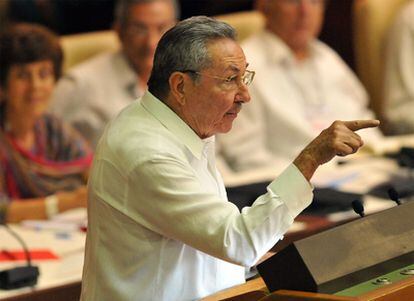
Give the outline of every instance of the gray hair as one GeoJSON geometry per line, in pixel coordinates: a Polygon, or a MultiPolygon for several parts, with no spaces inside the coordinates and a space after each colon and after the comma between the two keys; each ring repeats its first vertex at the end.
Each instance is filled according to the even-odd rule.
{"type": "Polygon", "coordinates": [[[180,9],[177,1],[175,0],[117,0],[116,4],[114,12],[115,12],[114,19],[115,21],[120,23],[123,27],[128,20],[128,13],[131,5],[133,5],[145,3],[149,3],[159,1],[169,1],[173,5],[175,12],[175,14],[177,21],[180,17],[180,9]]]}
{"type": "MultiPolygon", "coordinates": [[[[210,66],[212,62],[207,47],[209,42],[219,39],[226,38],[236,41],[236,30],[228,24],[206,16],[198,16],[189,18],[180,22],[175,26],[166,32],[159,41],[155,54],[153,67],[148,84],[149,91],[160,99],[166,96],[170,90],[169,85],[169,78],[174,71],[198,71],[210,66]]],[[[197,74],[189,73],[196,80],[197,74]]]]}

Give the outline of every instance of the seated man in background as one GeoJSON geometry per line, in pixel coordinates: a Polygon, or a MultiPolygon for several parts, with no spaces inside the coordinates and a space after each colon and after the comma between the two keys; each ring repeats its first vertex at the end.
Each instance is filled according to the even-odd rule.
{"type": "MultiPolygon", "coordinates": [[[[314,136],[337,119],[360,119],[374,117],[367,107],[368,101],[366,92],[356,77],[335,52],[316,38],[320,31],[324,16],[325,0],[258,0],[256,4],[267,20],[265,30],[248,39],[242,46],[250,63],[249,67],[257,71],[257,76],[250,90],[253,101],[242,111],[230,134],[219,137],[219,152],[233,171],[243,171],[266,166],[271,162],[279,166],[279,171],[283,170],[287,165],[314,136]]],[[[382,136],[378,129],[372,129],[364,132],[364,138],[382,136]]]]}
{"type": "Polygon", "coordinates": [[[312,188],[309,181],[317,168],[337,155],[345,156],[357,151],[363,143],[356,130],[379,125],[377,120],[336,121],[311,142],[282,174],[267,187],[267,191],[241,213],[236,206],[228,201],[223,182],[215,164],[215,133],[228,133],[244,102],[249,102],[250,97],[247,86],[253,81],[254,72],[247,69],[247,62],[241,47],[237,44],[234,29],[227,24],[207,17],[194,17],[178,23],[161,38],[155,54],[154,65],[148,84],[149,88],[140,100],[129,105],[108,124],[98,145],[89,182],[88,227],[81,299],[87,301],[107,300],[184,301],[195,300],[245,281],[244,266],[251,267],[280,239],[292,224],[294,219],[312,201],[312,188]]]}
{"type": "Polygon", "coordinates": [[[386,116],[393,134],[405,134],[414,133],[414,1],[410,1],[405,5],[397,16],[389,34],[387,42],[387,51],[385,67],[384,96],[385,112],[386,116]]]}
{"type": "Polygon", "coordinates": [[[6,220],[11,223],[26,219],[47,219],[59,212],[78,207],[86,207],[86,180],[92,158],[92,153],[86,141],[76,131],[53,116],[46,113],[56,81],[60,75],[62,63],[62,50],[57,36],[41,25],[21,23],[6,28],[0,35],[0,86],[1,90],[0,113],[0,202],[6,203],[6,220]]]}
{"type": "Polygon", "coordinates": [[[118,0],[115,9],[115,21],[114,26],[122,45],[122,49],[118,52],[99,55],[73,68],[59,82],[54,97],[52,111],[63,118],[74,126],[95,146],[108,120],[115,116],[121,109],[143,94],[147,87],[147,82],[151,71],[154,52],[157,44],[163,33],[175,24],[179,13],[175,0],[118,0]]]}

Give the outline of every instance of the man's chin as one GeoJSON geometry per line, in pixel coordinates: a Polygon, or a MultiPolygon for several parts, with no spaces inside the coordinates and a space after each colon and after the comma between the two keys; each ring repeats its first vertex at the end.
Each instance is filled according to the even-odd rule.
{"type": "Polygon", "coordinates": [[[219,133],[225,134],[226,133],[230,132],[231,128],[232,129],[233,124],[231,121],[231,123],[224,125],[221,127],[219,133]]]}

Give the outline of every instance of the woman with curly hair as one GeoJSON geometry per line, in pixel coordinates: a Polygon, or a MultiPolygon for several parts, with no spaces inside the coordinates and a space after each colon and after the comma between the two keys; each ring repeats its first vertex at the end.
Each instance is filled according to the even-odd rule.
{"type": "Polygon", "coordinates": [[[56,81],[61,74],[62,58],[62,50],[57,36],[43,26],[25,23],[12,24],[0,34],[0,191],[0,197],[6,209],[6,221],[15,222],[25,219],[47,219],[60,212],[73,208],[86,206],[86,193],[85,184],[92,157],[92,152],[85,140],[73,129],[55,117],[46,113],[56,81]]]}

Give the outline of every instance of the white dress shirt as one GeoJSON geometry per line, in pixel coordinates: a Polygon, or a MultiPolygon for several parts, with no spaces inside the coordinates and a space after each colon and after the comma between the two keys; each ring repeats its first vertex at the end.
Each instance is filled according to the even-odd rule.
{"type": "Polygon", "coordinates": [[[401,11],[397,16],[393,26],[390,31],[387,43],[387,51],[385,69],[384,93],[385,107],[385,113],[394,133],[399,134],[403,134],[414,133],[414,1],[410,1],[401,11]]]}
{"type": "MultiPolygon", "coordinates": [[[[306,60],[298,62],[290,48],[274,34],[264,31],[252,37],[242,45],[249,65],[249,69],[256,71],[256,76],[249,90],[251,97],[251,102],[246,104],[233,125],[233,129],[227,134],[218,136],[220,152],[233,170],[238,171],[243,171],[268,165],[271,161],[281,171],[293,160],[306,145],[335,120],[346,120],[372,118],[373,114],[367,108],[368,101],[366,92],[356,77],[335,52],[322,42],[315,40],[310,44],[310,55],[306,60]]],[[[364,138],[376,139],[382,135],[377,129],[369,129],[362,133],[364,138]]]]}
{"type": "Polygon", "coordinates": [[[241,214],[236,206],[228,201],[223,183],[214,163],[214,137],[201,140],[191,128],[163,103],[147,92],[140,101],[132,104],[122,111],[107,127],[98,145],[89,182],[88,217],[88,228],[81,300],[88,301],[116,300],[175,301],[195,300],[221,290],[244,282],[244,267],[252,266],[282,237],[298,214],[312,201],[312,188],[293,163],[273,182],[268,186],[268,192],[256,200],[252,207],[245,207],[241,214]]]}
{"type": "Polygon", "coordinates": [[[138,86],[138,76],[129,65],[122,51],[101,54],[76,66],[68,71],[58,82],[51,105],[51,111],[59,116],[67,122],[71,123],[91,144],[95,148],[106,124],[111,119],[123,108],[142,95],[144,91],[140,90],[138,86]]]}

